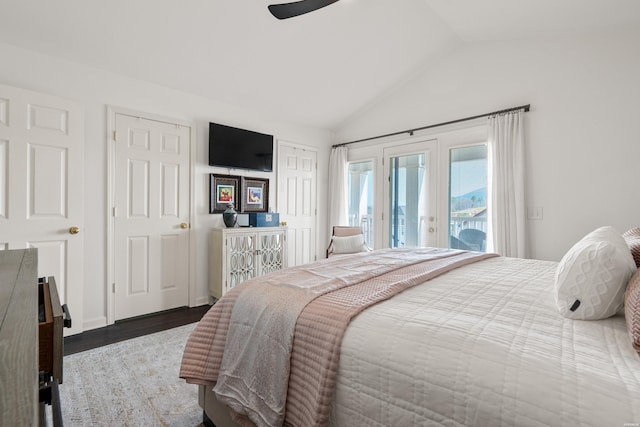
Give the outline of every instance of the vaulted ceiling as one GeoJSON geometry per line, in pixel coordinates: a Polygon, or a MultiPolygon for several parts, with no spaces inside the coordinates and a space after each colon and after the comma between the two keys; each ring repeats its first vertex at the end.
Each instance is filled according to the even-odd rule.
{"type": "Polygon", "coordinates": [[[276,20],[266,8],[279,0],[74,0],[53,1],[39,0],[0,0],[0,42],[58,57],[257,111],[296,123],[331,129],[409,80],[427,66],[464,43],[534,37],[551,37],[640,27],[640,0],[343,0],[309,14],[285,20],[276,20]]]}

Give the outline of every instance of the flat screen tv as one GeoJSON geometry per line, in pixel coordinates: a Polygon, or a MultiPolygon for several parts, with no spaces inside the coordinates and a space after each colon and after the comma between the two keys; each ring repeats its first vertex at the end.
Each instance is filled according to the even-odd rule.
{"type": "Polygon", "coordinates": [[[271,172],[273,169],[272,165],[273,161],[273,136],[256,132],[214,123],[210,123],[209,130],[209,165],[222,167],[266,171],[271,172]]]}

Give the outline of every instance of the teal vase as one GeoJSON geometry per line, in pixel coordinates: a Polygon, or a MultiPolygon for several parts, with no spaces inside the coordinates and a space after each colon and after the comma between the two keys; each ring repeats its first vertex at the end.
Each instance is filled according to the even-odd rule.
{"type": "Polygon", "coordinates": [[[237,212],[233,209],[233,205],[229,203],[226,210],[222,213],[224,224],[225,222],[226,227],[231,228],[235,227],[237,220],[237,212]]]}

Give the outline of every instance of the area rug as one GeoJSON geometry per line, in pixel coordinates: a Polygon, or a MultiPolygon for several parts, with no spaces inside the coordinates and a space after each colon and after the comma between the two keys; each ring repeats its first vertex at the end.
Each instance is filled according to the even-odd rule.
{"type": "Polygon", "coordinates": [[[186,340],[196,324],[195,323],[136,338],[64,357],[64,383],[60,386],[61,406],[64,426],[148,426],[197,427],[202,421],[202,411],[197,402],[197,386],[188,384],[178,376],[181,359],[186,340]]]}

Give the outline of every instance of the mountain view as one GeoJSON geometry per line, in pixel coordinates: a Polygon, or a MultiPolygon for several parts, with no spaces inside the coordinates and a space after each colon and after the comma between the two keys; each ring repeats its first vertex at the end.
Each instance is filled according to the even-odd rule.
{"type": "Polygon", "coordinates": [[[486,209],[487,201],[487,190],[485,186],[484,188],[477,189],[459,196],[453,197],[451,199],[451,212],[457,212],[460,216],[465,212],[469,214],[469,216],[474,216],[482,210],[480,209],[486,209]]]}

